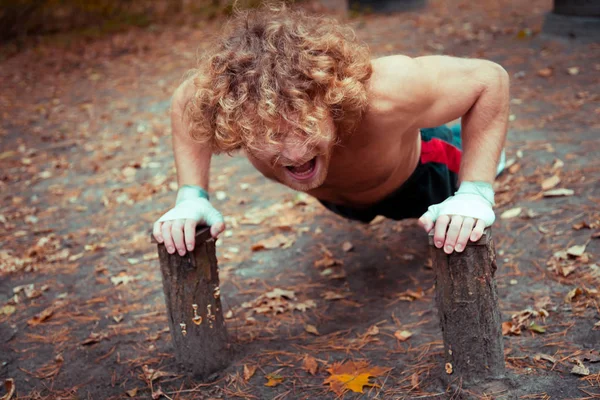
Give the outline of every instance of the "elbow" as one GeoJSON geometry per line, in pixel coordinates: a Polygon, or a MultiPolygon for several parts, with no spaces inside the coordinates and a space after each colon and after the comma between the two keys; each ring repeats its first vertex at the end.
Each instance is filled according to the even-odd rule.
{"type": "Polygon", "coordinates": [[[484,73],[486,77],[487,87],[491,86],[496,90],[500,89],[502,91],[508,93],[508,89],[510,84],[510,80],[508,72],[504,69],[501,65],[494,62],[488,61],[486,64],[485,71],[484,73]]]}

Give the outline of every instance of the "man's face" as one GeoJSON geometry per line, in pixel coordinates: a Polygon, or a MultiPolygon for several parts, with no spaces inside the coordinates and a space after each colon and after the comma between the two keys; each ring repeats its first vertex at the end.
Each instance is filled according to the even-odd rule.
{"type": "Polygon", "coordinates": [[[292,132],[288,133],[283,130],[281,144],[264,144],[260,150],[247,151],[247,155],[254,164],[268,170],[277,181],[295,190],[302,191],[308,191],[316,188],[323,184],[327,176],[331,155],[335,142],[335,129],[333,120],[329,118],[321,123],[321,131],[327,136],[310,147],[306,145],[306,140],[301,134],[292,132]]]}

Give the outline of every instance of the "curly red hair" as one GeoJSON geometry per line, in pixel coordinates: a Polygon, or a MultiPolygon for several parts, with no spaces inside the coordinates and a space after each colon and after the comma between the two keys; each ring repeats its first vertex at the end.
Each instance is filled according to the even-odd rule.
{"type": "Polygon", "coordinates": [[[186,109],[191,125],[190,136],[197,141],[207,143],[216,153],[233,151],[242,148],[251,150],[258,149],[266,143],[279,143],[282,132],[278,131],[282,122],[304,136],[308,144],[317,142],[327,134],[320,131],[320,122],[331,115],[337,132],[345,134],[353,131],[367,106],[368,102],[365,85],[372,73],[369,51],[366,46],[358,41],[353,30],[330,18],[308,15],[299,10],[293,10],[283,5],[265,5],[257,10],[236,11],[224,34],[194,72],[195,93],[188,103],[186,109]]]}

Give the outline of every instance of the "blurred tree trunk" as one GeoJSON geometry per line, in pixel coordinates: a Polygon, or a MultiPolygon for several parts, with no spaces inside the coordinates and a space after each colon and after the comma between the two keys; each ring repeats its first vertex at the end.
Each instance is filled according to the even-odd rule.
{"type": "Polygon", "coordinates": [[[566,15],[578,16],[585,17],[600,17],[600,0],[554,0],[554,4],[553,11],[555,14],[566,15]]]}

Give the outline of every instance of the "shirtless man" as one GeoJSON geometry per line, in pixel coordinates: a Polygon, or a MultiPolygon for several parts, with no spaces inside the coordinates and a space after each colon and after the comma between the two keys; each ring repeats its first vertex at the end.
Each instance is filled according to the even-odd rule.
{"type": "Polygon", "coordinates": [[[266,177],[315,197],[327,208],[345,217],[367,222],[379,214],[394,219],[417,218],[426,231],[434,230],[434,244],[448,253],[463,251],[468,241],[478,241],[485,227],[494,223],[494,193],[492,187],[507,130],[509,102],[509,77],[502,67],[490,61],[439,56],[409,57],[398,55],[371,60],[366,47],[356,39],[351,29],[326,18],[311,16],[279,6],[236,14],[222,37],[192,76],[175,91],[172,104],[172,136],[179,188],[175,206],[154,224],[153,235],[172,253],[184,254],[193,248],[196,224],[210,225],[213,238],[225,230],[224,218],[209,202],[209,168],[212,154],[242,150],[254,166],[266,177]],[[442,125],[461,118],[462,137],[442,125]]]}

